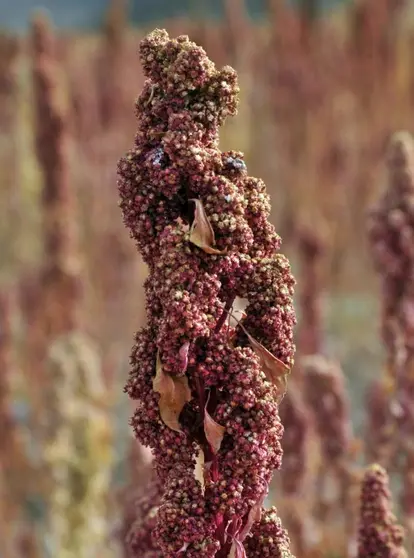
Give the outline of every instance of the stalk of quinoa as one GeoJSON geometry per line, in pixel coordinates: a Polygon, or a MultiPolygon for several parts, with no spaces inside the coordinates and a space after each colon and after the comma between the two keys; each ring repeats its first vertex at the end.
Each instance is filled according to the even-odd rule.
{"type": "Polygon", "coordinates": [[[318,515],[323,524],[335,514],[342,516],[350,550],[354,543],[353,538],[355,527],[354,520],[355,512],[353,504],[353,490],[355,482],[355,472],[353,468],[353,445],[354,439],[350,414],[350,405],[345,383],[345,377],[339,364],[321,355],[314,355],[300,359],[303,370],[305,399],[312,412],[315,424],[315,428],[320,440],[321,461],[317,481],[317,505],[318,515]]]}
{"type": "Polygon", "coordinates": [[[391,461],[391,457],[395,449],[395,441],[393,425],[390,421],[389,404],[390,395],[393,390],[393,381],[388,376],[388,374],[383,374],[382,376],[373,380],[368,387],[366,398],[366,414],[367,412],[365,442],[366,457],[368,462],[375,462],[384,466],[391,461]]]}
{"type": "Polygon", "coordinates": [[[414,419],[412,405],[414,390],[413,358],[414,352],[414,301],[413,278],[414,248],[414,140],[408,132],[397,132],[391,139],[387,155],[388,181],[386,189],[376,205],[370,212],[368,226],[369,238],[375,264],[381,280],[382,300],[382,337],[387,352],[389,377],[393,387],[387,411],[387,415],[389,439],[395,451],[389,452],[402,477],[402,491],[400,501],[404,518],[404,524],[414,545],[414,446],[412,442],[414,434],[414,419]]]}
{"type": "Polygon", "coordinates": [[[171,40],[165,30],[156,30],[141,41],[139,54],[147,80],[136,104],[138,127],[133,147],[118,165],[120,202],[125,222],[150,270],[146,283],[147,325],[137,333],[126,391],[139,403],[131,423],[138,439],[153,450],[155,468],[164,493],[156,516],[154,539],[164,558],[195,557],[260,556],[261,532],[283,533],[266,544],[272,556],[277,556],[288,540],[273,511],[270,515],[273,527],[260,521],[262,505],[274,470],[280,468],[282,455],[280,442],[283,431],[277,407],[285,391],[285,380],[294,359],[293,329],[295,318],[292,302],[294,282],[287,259],[279,253],[280,238],[268,220],[270,205],[263,181],[248,176],[242,152],[221,152],[218,145],[219,128],[227,116],[236,114],[238,89],[236,72],[228,66],[218,71],[202,49],[184,36],[171,40]],[[240,322],[229,321],[236,298],[248,299],[244,316],[240,322]]]}
{"type": "Polygon", "coordinates": [[[285,397],[280,408],[280,417],[284,426],[284,435],[282,440],[283,456],[283,466],[280,472],[281,480],[281,488],[284,498],[284,520],[294,543],[295,552],[300,556],[305,555],[306,541],[306,514],[303,510],[303,499],[309,488],[309,472],[310,444],[313,432],[309,427],[312,418],[307,408],[298,385],[292,385],[285,397]]]}
{"type": "Polygon", "coordinates": [[[299,298],[300,302],[301,317],[299,321],[298,350],[301,355],[309,355],[322,354],[324,349],[324,310],[323,306],[324,284],[323,276],[327,249],[326,242],[322,235],[309,227],[301,226],[297,233],[298,250],[300,257],[301,273],[303,280],[299,298]]]}
{"type": "Polygon", "coordinates": [[[367,468],[362,482],[358,542],[358,558],[408,558],[403,546],[404,538],[404,532],[397,523],[392,511],[392,503],[388,476],[385,470],[379,464],[374,464],[367,468]]]}

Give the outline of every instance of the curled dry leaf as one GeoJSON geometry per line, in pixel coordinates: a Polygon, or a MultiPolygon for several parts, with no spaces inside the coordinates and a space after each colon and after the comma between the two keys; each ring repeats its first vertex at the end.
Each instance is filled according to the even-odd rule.
{"type": "Polygon", "coordinates": [[[247,332],[243,326],[239,324],[248,338],[249,341],[253,349],[259,358],[260,363],[268,381],[279,388],[280,392],[280,399],[282,399],[286,392],[287,388],[287,376],[290,372],[290,368],[284,363],[270,352],[266,348],[247,332]]]}
{"type": "Polygon", "coordinates": [[[202,201],[198,199],[192,199],[195,205],[194,219],[190,231],[190,242],[202,249],[205,252],[211,254],[225,254],[226,252],[214,248],[215,240],[214,232],[206,213],[202,201]]]}
{"type": "Polygon", "coordinates": [[[153,390],[160,394],[159,403],[160,414],[163,421],[170,429],[181,432],[179,420],[179,416],[186,402],[192,400],[191,391],[188,384],[188,380],[186,376],[177,377],[173,377],[163,371],[160,357],[158,352],[156,364],[156,375],[153,381],[153,390]]]}
{"type": "Polygon", "coordinates": [[[265,499],[268,493],[268,485],[267,488],[260,494],[258,499],[254,506],[250,509],[246,523],[239,535],[238,539],[242,542],[250,532],[251,529],[254,523],[261,521],[262,507],[265,499]]]}
{"type": "Polygon", "coordinates": [[[181,347],[179,351],[179,358],[181,365],[181,371],[183,374],[187,370],[188,364],[188,356],[190,344],[187,340],[181,347]]]}
{"type": "Polygon", "coordinates": [[[233,303],[232,308],[232,313],[236,313],[245,314],[245,312],[249,304],[249,302],[248,298],[247,298],[236,296],[233,303]]]}
{"type": "Polygon", "coordinates": [[[225,431],[225,427],[222,426],[215,421],[208,412],[205,406],[204,417],[204,429],[206,437],[215,455],[218,453],[220,449],[221,443],[223,439],[225,431]]]}
{"type": "Polygon", "coordinates": [[[155,90],[155,86],[153,85],[152,84],[150,94],[148,99],[145,104],[145,106],[149,106],[152,101],[154,96],[155,90]]]}
{"type": "Polygon", "coordinates": [[[194,472],[194,476],[197,481],[201,484],[202,492],[204,495],[205,487],[204,469],[205,467],[205,458],[203,450],[200,448],[197,456],[196,461],[194,472]]]}
{"type": "Polygon", "coordinates": [[[228,558],[247,558],[247,555],[245,549],[243,545],[238,539],[234,539],[229,553],[228,558]]]}
{"type": "Polygon", "coordinates": [[[229,318],[228,322],[230,327],[235,328],[239,324],[241,320],[245,319],[247,315],[245,311],[249,303],[248,299],[236,296],[231,309],[229,313],[229,318]]]}
{"type": "Polygon", "coordinates": [[[177,554],[183,553],[184,552],[188,549],[189,545],[189,543],[187,542],[185,543],[184,543],[182,547],[177,551],[177,554]]]}

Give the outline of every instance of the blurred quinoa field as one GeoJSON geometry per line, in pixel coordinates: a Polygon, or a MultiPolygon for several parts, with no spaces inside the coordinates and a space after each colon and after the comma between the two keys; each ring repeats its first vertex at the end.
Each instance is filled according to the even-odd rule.
{"type": "Polygon", "coordinates": [[[295,1],[193,0],[189,2],[132,2],[112,0],[103,9],[100,1],[51,3],[45,12],[31,1],[0,6],[0,558],[414,558],[414,1],[410,0],[295,1]],[[230,355],[230,347],[263,383],[220,385],[230,368],[242,376],[242,365],[230,355]],[[258,427],[262,401],[269,404],[269,431],[258,427]],[[236,445],[237,424],[243,424],[245,444],[236,445]]]}

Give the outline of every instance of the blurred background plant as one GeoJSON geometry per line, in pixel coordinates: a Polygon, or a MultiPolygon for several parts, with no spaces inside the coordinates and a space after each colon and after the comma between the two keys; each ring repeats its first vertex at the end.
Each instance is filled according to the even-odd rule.
{"type": "MultiPolygon", "coordinates": [[[[165,27],[171,35],[185,34],[204,47],[217,65],[232,64],[239,73],[241,100],[239,116],[225,124],[220,148],[244,151],[250,175],[264,178],[272,201],[272,218],[297,277],[298,358],[281,411],[286,431],[284,468],[274,481],[273,490],[283,490],[276,503],[288,526],[299,558],[354,556],[356,551],[360,466],[375,459],[388,466],[398,494],[408,494],[413,480],[407,467],[391,465],[391,452],[398,451],[411,459],[412,445],[400,441],[396,450],[390,440],[389,403],[395,402],[396,386],[384,325],[384,291],[376,278],[367,235],[367,211],[391,180],[386,167],[386,147],[394,130],[405,129],[413,133],[414,95],[414,3],[409,0],[358,0],[345,2],[262,0],[235,0],[62,2],[34,18],[38,2],[0,4],[0,208],[0,533],[0,558],[59,556],[127,556],[121,540],[133,522],[134,494],[141,494],[149,480],[150,456],[134,442],[127,425],[133,410],[122,391],[128,372],[128,356],[134,332],[143,324],[145,305],[142,288],[147,272],[125,230],[117,204],[116,162],[132,142],[136,127],[132,107],[144,81],[136,52],[140,38],[155,26],[165,27]]],[[[413,502],[400,498],[405,526],[412,529],[413,502]]]]}

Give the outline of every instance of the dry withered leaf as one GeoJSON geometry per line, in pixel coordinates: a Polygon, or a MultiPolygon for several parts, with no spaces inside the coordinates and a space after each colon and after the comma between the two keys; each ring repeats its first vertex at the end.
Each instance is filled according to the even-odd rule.
{"type": "Polygon", "coordinates": [[[204,495],[205,487],[204,468],[205,458],[203,450],[200,448],[196,459],[196,463],[194,471],[194,476],[197,481],[201,484],[202,492],[204,495]]]}
{"type": "Polygon", "coordinates": [[[247,332],[243,326],[239,324],[245,333],[253,349],[259,358],[263,371],[265,374],[267,379],[274,385],[280,388],[280,396],[282,399],[287,389],[287,376],[290,372],[290,368],[284,363],[269,351],[259,342],[247,332]]]}
{"type": "Polygon", "coordinates": [[[190,345],[190,344],[187,340],[181,347],[179,351],[179,357],[181,365],[181,372],[183,373],[187,370],[188,364],[188,356],[190,345]]]}
{"type": "Polygon", "coordinates": [[[212,246],[215,244],[215,237],[213,229],[206,214],[202,201],[198,199],[192,199],[195,205],[194,221],[193,222],[190,231],[190,241],[205,252],[211,254],[224,254],[227,252],[216,249],[212,246]]]}
{"type": "Polygon", "coordinates": [[[262,492],[259,497],[255,505],[250,509],[246,523],[244,527],[240,533],[238,539],[242,542],[250,532],[251,529],[254,523],[261,521],[262,507],[265,499],[268,492],[268,488],[262,492]]]}
{"type": "Polygon", "coordinates": [[[163,371],[160,356],[158,351],[156,365],[156,375],[153,381],[153,390],[160,394],[159,405],[160,414],[163,422],[171,429],[181,433],[181,427],[179,421],[179,416],[186,402],[191,401],[191,391],[189,387],[187,376],[173,377],[163,371]]]}
{"type": "Polygon", "coordinates": [[[223,439],[225,431],[225,427],[222,426],[215,421],[208,412],[205,406],[204,417],[204,430],[208,441],[214,453],[217,454],[220,449],[221,443],[223,439]]]}
{"type": "Polygon", "coordinates": [[[270,382],[274,382],[275,379],[283,375],[286,375],[290,373],[290,368],[284,363],[276,357],[267,349],[260,343],[249,334],[246,331],[249,341],[257,355],[258,355],[265,373],[270,382]]]}
{"type": "Polygon", "coordinates": [[[189,547],[189,543],[187,542],[185,543],[184,543],[182,547],[177,551],[178,554],[181,553],[185,552],[188,548],[189,547]]]}
{"type": "Polygon", "coordinates": [[[234,539],[229,553],[228,558],[247,558],[246,552],[244,547],[242,543],[237,539],[234,539]]]}
{"type": "Polygon", "coordinates": [[[154,96],[155,91],[155,87],[153,84],[151,87],[150,94],[148,99],[145,103],[145,106],[149,106],[152,101],[154,96]]]}
{"type": "Polygon", "coordinates": [[[247,299],[236,296],[231,309],[228,315],[228,324],[234,329],[240,322],[240,320],[243,320],[247,315],[245,311],[249,303],[247,299]]]}

